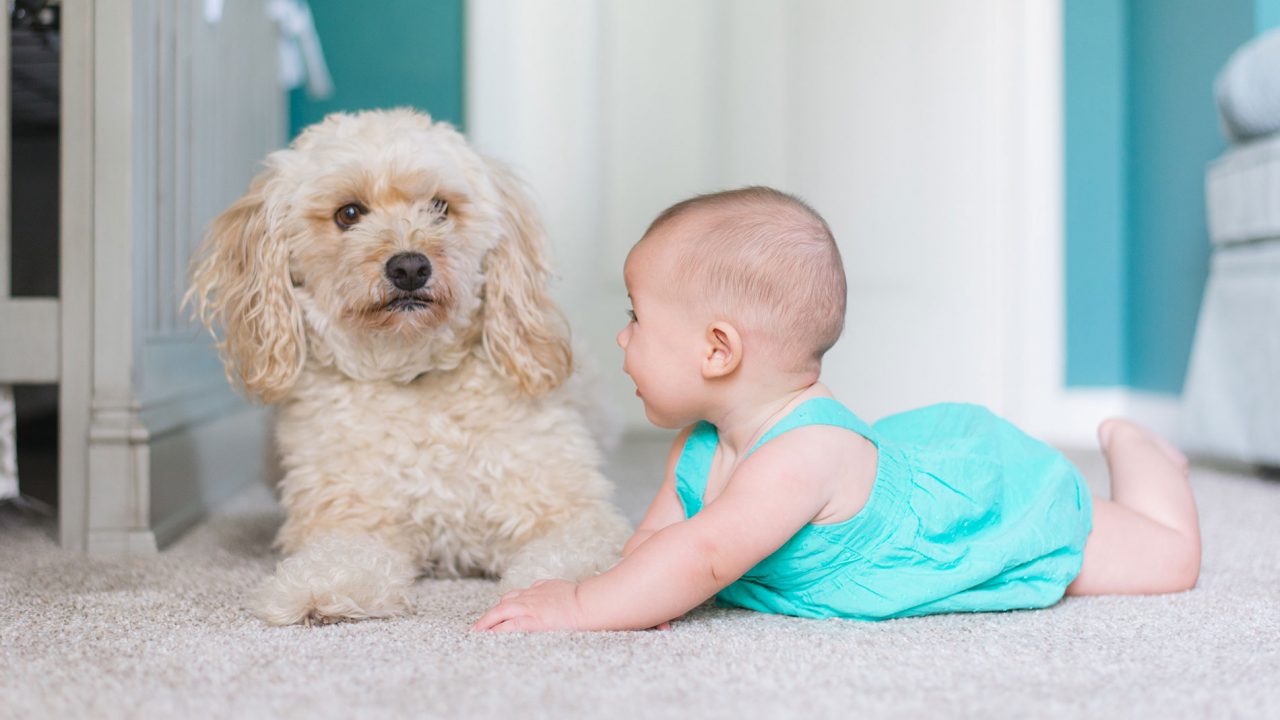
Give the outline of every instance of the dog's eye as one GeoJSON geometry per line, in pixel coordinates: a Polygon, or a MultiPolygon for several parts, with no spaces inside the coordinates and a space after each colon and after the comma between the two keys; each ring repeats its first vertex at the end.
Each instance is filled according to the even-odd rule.
{"type": "Polygon", "coordinates": [[[439,216],[434,221],[438,223],[441,222],[448,217],[448,201],[440,197],[436,197],[432,199],[431,210],[439,216]]]}
{"type": "Polygon", "coordinates": [[[351,203],[340,207],[334,215],[334,222],[344,231],[349,229],[360,221],[360,219],[368,210],[359,204],[351,203]]]}

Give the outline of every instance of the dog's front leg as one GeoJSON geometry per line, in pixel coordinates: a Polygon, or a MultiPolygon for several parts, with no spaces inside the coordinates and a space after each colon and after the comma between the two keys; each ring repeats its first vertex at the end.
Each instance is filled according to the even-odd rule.
{"type": "Polygon", "coordinates": [[[527,587],[538,579],[562,579],[577,581],[587,578],[611,567],[620,559],[622,547],[630,533],[629,524],[607,500],[583,505],[564,520],[554,525],[545,533],[527,543],[515,553],[502,575],[499,588],[502,592],[527,587]]]}
{"type": "Polygon", "coordinates": [[[324,624],[346,620],[387,617],[403,614],[409,610],[408,592],[417,574],[411,555],[385,534],[327,531],[311,533],[285,545],[297,549],[279,563],[273,576],[259,587],[251,603],[251,610],[260,618],[273,625],[306,624],[324,624]]]}

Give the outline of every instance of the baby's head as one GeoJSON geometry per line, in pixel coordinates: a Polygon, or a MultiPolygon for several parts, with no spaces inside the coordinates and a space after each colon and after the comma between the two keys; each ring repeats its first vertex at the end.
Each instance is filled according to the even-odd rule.
{"type": "Polygon", "coordinates": [[[798,198],[771,188],[755,186],[699,196],[677,203],[660,214],[631,252],[628,262],[640,251],[658,253],[668,274],[661,285],[663,291],[690,311],[706,319],[727,321],[741,334],[743,344],[756,359],[763,359],[779,371],[790,373],[817,373],[824,353],[832,347],[842,332],[846,305],[846,281],[841,257],[829,227],[819,214],[798,198]]]}

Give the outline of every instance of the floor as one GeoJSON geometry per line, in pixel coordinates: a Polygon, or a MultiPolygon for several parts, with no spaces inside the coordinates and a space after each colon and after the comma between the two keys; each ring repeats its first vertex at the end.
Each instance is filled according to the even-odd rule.
{"type": "MultiPolygon", "coordinates": [[[[421,580],[414,589],[415,612],[405,618],[311,628],[267,628],[243,608],[245,596],[274,566],[270,541],[281,515],[266,488],[250,487],[159,557],[114,561],[92,560],[63,552],[52,543],[52,521],[32,510],[0,507],[0,718],[309,717],[573,718],[983,717],[1280,717],[1280,482],[1247,473],[1198,465],[1192,475],[1203,518],[1205,557],[1201,585],[1191,592],[1160,597],[1070,599],[1043,611],[943,616],[873,623],[804,620],[708,607],[697,610],[669,632],[497,636],[469,633],[466,626],[494,600],[494,583],[481,580],[421,580]]],[[[609,471],[619,484],[618,501],[633,519],[641,514],[662,471],[666,441],[630,439],[613,457],[609,471]]],[[[1093,453],[1070,454],[1093,483],[1103,479],[1101,459],[1093,453]]]]}

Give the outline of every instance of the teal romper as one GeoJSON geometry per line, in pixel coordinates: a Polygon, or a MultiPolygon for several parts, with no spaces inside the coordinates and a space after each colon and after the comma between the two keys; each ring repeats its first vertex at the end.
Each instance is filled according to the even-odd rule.
{"type": "MultiPolygon", "coordinates": [[[[979,405],[941,404],[889,416],[870,427],[831,397],[807,400],[771,428],[748,454],[788,430],[811,425],[839,426],[863,436],[877,446],[879,465],[866,505],[854,517],[836,524],[807,524],[785,544],[716,596],[721,604],[802,617],[836,617],[871,620],[950,612],[995,611],[1052,606],[1081,569],[1084,545],[1091,528],[1092,500],[1079,471],[1058,451],[1030,437],[979,405]]],[[[676,489],[688,518],[699,512],[718,438],[716,426],[701,421],[690,433],[676,467],[676,489]]]]}

